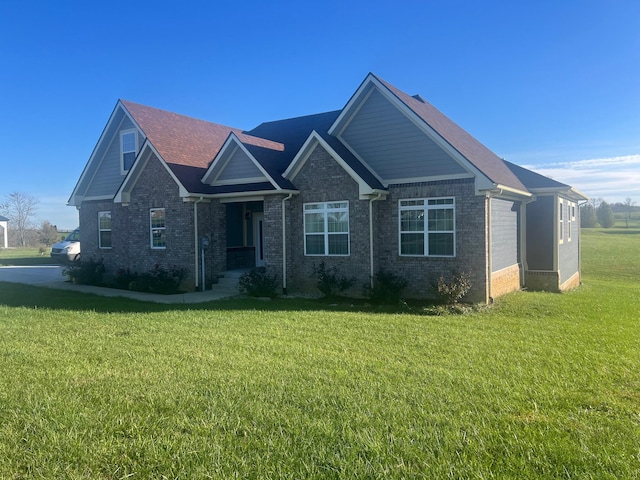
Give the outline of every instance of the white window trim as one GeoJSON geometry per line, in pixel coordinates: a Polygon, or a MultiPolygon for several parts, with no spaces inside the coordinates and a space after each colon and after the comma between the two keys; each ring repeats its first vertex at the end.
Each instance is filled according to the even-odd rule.
{"type": "Polygon", "coordinates": [[[110,249],[113,247],[111,246],[103,246],[102,243],[102,238],[101,234],[103,231],[107,231],[112,232],[112,228],[106,229],[101,228],[101,224],[100,220],[102,215],[108,213],[110,218],[110,223],[111,221],[111,211],[99,211],[98,214],[98,238],[99,248],[102,249],[110,249]]]}
{"type": "Polygon", "coordinates": [[[568,202],[567,207],[567,242],[571,242],[572,240],[572,233],[573,221],[575,220],[574,213],[572,210],[573,204],[572,202],[568,202]]]}
{"type": "Polygon", "coordinates": [[[350,237],[349,204],[348,200],[338,200],[340,201],[317,202],[303,203],[303,219],[304,255],[307,256],[323,257],[327,256],[336,257],[346,257],[350,256],[350,237]],[[321,205],[322,209],[314,209],[309,211],[309,213],[322,213],[324,218],[324,231],[321,233],[314,233],[311,235],[324,236],[324,254],[311,254],[307,253],[306,211],[306,207],[311,205],[321,205]],[[347,212],[347,232],[328,232],[328,212],[347,212]],[[329,244],[328,240],[330,235],[344,235],[347,235],[347,254],[329,254],[329,244]],[[345,203],[347,207],[331,208],[327,208],[327,205],[334,203],[345,203]]]}
{"type": "Polygon", "coordinates": [[[455,197],[426,197],[422,198],[406,198],[398,200],[398,255],[404,257],[414,257],[423,258],[427,257],[436,258],[455,258],[457,254],[456,249],[456,206],[455,197]],[[422,210],[425,212],[424,217],[424,229],[422,233],[424,234],[424,254],[402,254],[402,233],[409,233],[401,231],[401,212],[404,210],[422,210]],[[447,231],[440,231],[430,232],[428,228],[428,210],[437,210],[445,208],[453,210],[453,229],[451,232],[447,231]],[[429,253],[429,233],[453,233],[453,255],[433,255],[429,253]],[[436,201],[438,200],[452,200],[450,204],[429,205],[429,201],[436,201]],[[414,202],[416,201],[424,201],[423,205],[402,206],[402,202],[414,202]]]}
{"type": "Polygon", "coordinates": [[[166,233],[166,209],[162,207],[163,208],[149,208],[149,219],[150,247],[155,250],[159,250],[166,249],[166,244],[163,246],[154,246],[153,241],[153,234],[154,230],[162,230],[166,233]],[[153,227],[152,214],[155,211],[164,211],[164,227],[153,227]]]}
{"type": "Polygon", "coordinates": [[[558,219],[559,233],[559,244],[563,244],[564,242],[564,204],[562,199],[559,199],[558,219]]]}
{"type": "Polygon", "coordinates": [[[134,135],[135,142],[134,153],[134,159],[137,155],[139,146],[138,143],[138,135],[136,129],[127,129],[129,130],[124,130],[120,132],[120,164],[122,173],[127,173],[130,169],[125,169],[125,165],[124,156],[125,153],[130,153],[130,151],[124,152],[124,145],[123,138],[125,135],[132,134],[134,135]]]}

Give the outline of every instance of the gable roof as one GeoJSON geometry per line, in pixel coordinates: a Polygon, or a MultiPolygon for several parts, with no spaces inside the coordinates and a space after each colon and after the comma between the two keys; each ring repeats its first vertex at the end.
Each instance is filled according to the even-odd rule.
{"type": "Polygon", "coordinates": [[[503,160],[446,116],[418,95],[411,96],[375,75],[370,73],[349,101],[336,121],[329,130],[329,134],[336,134],[348,121],[348,109],[357,109],[361,99],[372,86],[384,93],[390,94],[395,99],[428,128],[434,132],[469,163],[473,167],[496,186],[506,187],[526,195],[528,193],[526,188],[522,183],[505,164],[503,160]]]}
{"type": "Polygon", "coordinates": [[[330,152],[359,184],[364,194],[386,190],[378,175],[339,137],[342,131],[373,89],[381,92],[386,99],[416,125],[477,179],[476,187],[480,191],[498,188],[522,196],[531,196],[530,189],[541,188],[570,189],[571,187],[504,161],[417,94],[412,97],[370,72],[344,108],[339,110],[262,123],[251,130],[244,130],[194,118],[120,99],[109,122],[118,115],[127,115],[142,134],[145,140],[136,161],[124,178],[116,194],[116,202],[121,193],[132,189],[151,152],[157,155],[179,186],[181,196],[296,190],[292,182],[298,167],[295,162],[304,162],[303,149],[319,143],[330,152]],[[244,178],[239,163],[234,173],[229,170],[229,180],[238,175],[238,182],[212,182],[224,170],[231,157],[223,151],[234,145],[246,153],[246,158],[265,174],[264,178],[244,178]]]}

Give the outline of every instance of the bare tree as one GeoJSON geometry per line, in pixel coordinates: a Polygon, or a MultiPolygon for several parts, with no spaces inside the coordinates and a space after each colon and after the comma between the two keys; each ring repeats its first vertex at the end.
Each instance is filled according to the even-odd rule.
{"type": "Polygon", "coordinates": [[[0,204],[0,212],[9,219],[13,231],[17,233],[18,243],[22,247],[27,246],[27,242],[28,230],[32,227],[31,223],[37,209],[38,199],[22,192],[13,192],[7,196],[4,203],[0,204]]]}

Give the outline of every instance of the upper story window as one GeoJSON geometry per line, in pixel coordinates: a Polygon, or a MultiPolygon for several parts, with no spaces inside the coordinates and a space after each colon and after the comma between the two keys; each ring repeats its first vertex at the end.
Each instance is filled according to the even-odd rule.
{"type": "Polygon", "coordinates": [[[304,215],[304,241],[305,255],[324,255],[349,256],[349,206],[348,201],[339,201],[337,202],[309,203],[303,205],[304,215]]]}
{"type": "Polygon", "coordinates": [[[455,256],[455,201],[453,197],[442,198],[408,199],[399,201],[399,255],[404,256],[430,256],[451,257],[455,256]]]}
{"type": "Polygon", "coordinates": [[[121,131],[120,138],[121,162],[123,172],[124,171],[128,171],[133,164],[137,153],[137,134],[135,130],[121,131]]]}
{"type": "Polygon", "coordinates": [[[112,247],[111,238],[111,211],[99,211],[98,214],[98,232],[99,248],[104,249],[112,247]]]}
{"type": "Polygon", "coordinates": [[[166,212],[164,208],[152,208],[150,211],[150,236],[151,248],[162,249],[166,248],[166,212]]]}

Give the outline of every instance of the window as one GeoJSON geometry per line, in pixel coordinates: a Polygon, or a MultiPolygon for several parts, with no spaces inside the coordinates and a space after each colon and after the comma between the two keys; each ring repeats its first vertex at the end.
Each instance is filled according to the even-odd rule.
{"type": "Polygon", "coordinates": [[[99,248],[104,249],[112,247],[111,238],[111,211],[102,211],[98,213],[98,230],[99,248]]]}
{"type": "Polygon", "coordinates": [[[455,256],[455,203],[454,198],[427,198],[423,199],[400,200],[399,207],[400,255],[405,256],[436,256],[451,257],[455,256]]]}
{"type": "Polygon", "coordinates": [[[559,221],[559,243],[563,244],[564,240],[564,218],[563,203],[561,199],[559,202],[559,217],[558,215],[559,221]]]}
{"type": "Polygon", "coordinates": [[[315,203],[304,204],[304,241],[305,255],[334,255],[349,256],[349,208],[347,200],[337,202],[315,203]]]}
{"type": "Polygon", "coordinates": [[[121,142],[121,163],[123,171],[128,171],[132,166],[136,156],[137,152],[137,135],[135,130],[133,131],[125,131],[121,132],[120,138],[121,142]]]}
{"type": "Polygon", "coordinates": [[[568,205],[568,214],[567,218],[568,226],[568,231],[567,238],[568,242],[571,242],[572,236],[572,228],[573,224],[575,221],[575,204],[571,202],[568,205]]]}
{"type": "Polygon", "coordinates": [[[165,208],[152,208],[150,211],[150,226],[151,248],[161,249],[166,248],[166,235],[165,212],[165,208]]]}

